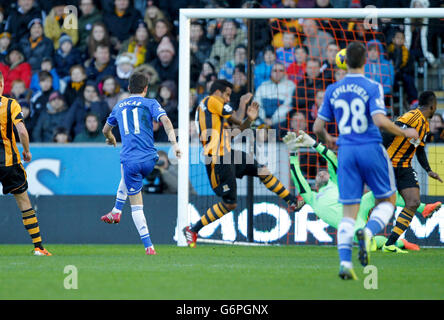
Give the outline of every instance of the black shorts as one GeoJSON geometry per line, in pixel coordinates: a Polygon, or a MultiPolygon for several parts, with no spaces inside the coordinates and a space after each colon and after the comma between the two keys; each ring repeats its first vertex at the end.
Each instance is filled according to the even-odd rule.
{"type": "Polygon", "coordinates": [[[415,171],[412,167],[394,167],[395,176],[396,182],[396,184],[398,191],[408,188],[419,188],[419,184],[416,172],[415,171]]]}
{"type": "Polygon", "coordinates": [[[16,164],[11,166],[5,167],[0,167],[0,182],[3,188],[3,194],[19,194],[27,191],[28,187],[26,172],[22,164],[16,164]]]}
{"type": "Polygon", "coordinates": [[[221,197],[225,203],[232,204],[237,203],[237,187],[236,178],[241,178],[244,176],[258,176],[258,171],[262,166],[252,157],[248,155],[245,152],[232,150],[230,153],[225,156],[219,157],[207,164],[206,163],[206,168],[211,187],[217,196],[221,197]]]}

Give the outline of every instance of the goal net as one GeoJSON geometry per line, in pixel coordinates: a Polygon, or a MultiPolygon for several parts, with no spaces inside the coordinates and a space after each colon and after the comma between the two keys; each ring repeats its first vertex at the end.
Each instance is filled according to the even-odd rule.
{"type": "MultiPolygon", "coordinates": [[[[209,218],[215,221],[202,228],[198,235],[201,241],[219,243],[248,242],[270,244],[336,244],[336,230],[317,217],[307,204],[297,213],[289,211],[286,202],[257,178],[237,179],[237,209],[220,217],[211,207],[222,200],[212,191],[211,180],[207,173],[206,162],[195,119],[195,112],[200,102],[208,95],[214,79],[226,79],[233,84],[230,105],[237,112],[243,95],[251,92],[261,108],[258,119],[247,134],[242,134],[231,141],[231,148],[253,155],[258,163],[265,166],[292,194],[296,194],[290,174],[289,154],[281,139],[287,132],[303,130],[315,138],[312,127],[327,86],[343,78],[347,72],[338,68],[335,62],[337,52],[353,41],[363,42],[368,52],[365,75],[383,86],[388,116],[393,118],[408,110],[419,96],[409,86],[418,90],[418,70],[428,64],[426,58],[395,62],[395,49],[392,44],[402,36],[405,43],[405,18],[436,18],[443,15],[441,9],[420,9],[415,11],[407,9],[373,9],[241,9],[181,9],[180,17],[179,128],[179,143],[184,154],[179,163],[178,222],[176,239],[179,246],[187,245],[181,231],[185,226],[198,221],[210,209],[209,218]],[[407,80],[398,78],[399,63],[406,65],[412,63],[406,75],[407,80]]],[[[300,148],[298,155],[301,170],[311,187],[315,190],[315,177],[318,171],[326,168],[326,162],[316,151],[308,148],[300,148]]],[[[336,123],[327,123],[327,129],[333,136],[338,134],[336,123]]],[[[422,190],[428,190],[429,184],[427,177],[420,177],[422,190]]],[[[391,230],[390,224],[384,233],[391,230]]]]}

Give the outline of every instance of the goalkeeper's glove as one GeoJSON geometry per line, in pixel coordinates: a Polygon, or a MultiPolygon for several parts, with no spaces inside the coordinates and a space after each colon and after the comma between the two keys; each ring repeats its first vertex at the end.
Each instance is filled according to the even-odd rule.
{"type": "Polygon", "coordinates": [[[315,145],[316,141],[303,131],[301,129],[298,136],[295,132],[288,132],[283,138],[283,142],[286,144],[289,151],[294,151],[298,148],[303,147],[312,147],[315,145]]]}

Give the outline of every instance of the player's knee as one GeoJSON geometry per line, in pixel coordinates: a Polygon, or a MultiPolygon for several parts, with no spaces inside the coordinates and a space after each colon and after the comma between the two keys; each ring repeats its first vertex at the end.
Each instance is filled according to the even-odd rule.
{"type": "Polygon", "coordinates": [[[410,210],[415,211],[417,210],[421,203],[421,202],[419,198],[415,198],[407,200],[405,206],[410,209],[410,210]]]}
{"type": "Polygon", "coordinates": [[[229,211],[232,211],[236,209],[237,205],[237,203],[224,203],[224,204],[229,211]]]}

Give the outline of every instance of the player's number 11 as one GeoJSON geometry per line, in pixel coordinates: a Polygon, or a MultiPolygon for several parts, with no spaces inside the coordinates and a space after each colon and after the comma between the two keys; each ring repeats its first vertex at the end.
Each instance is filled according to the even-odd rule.
{"type": "MultiPolygon", "coordinates": [[[[133,118],[134,130],[134,134],[138,134],[140,133],[140,129],[138,113],[138,108],[133,108],[132,110],[133,118]]],[[[128,121],[127,109],[125,109],[122,111],[122,115],[124,128],[125,135],[129,134],[128,121]]]]}

